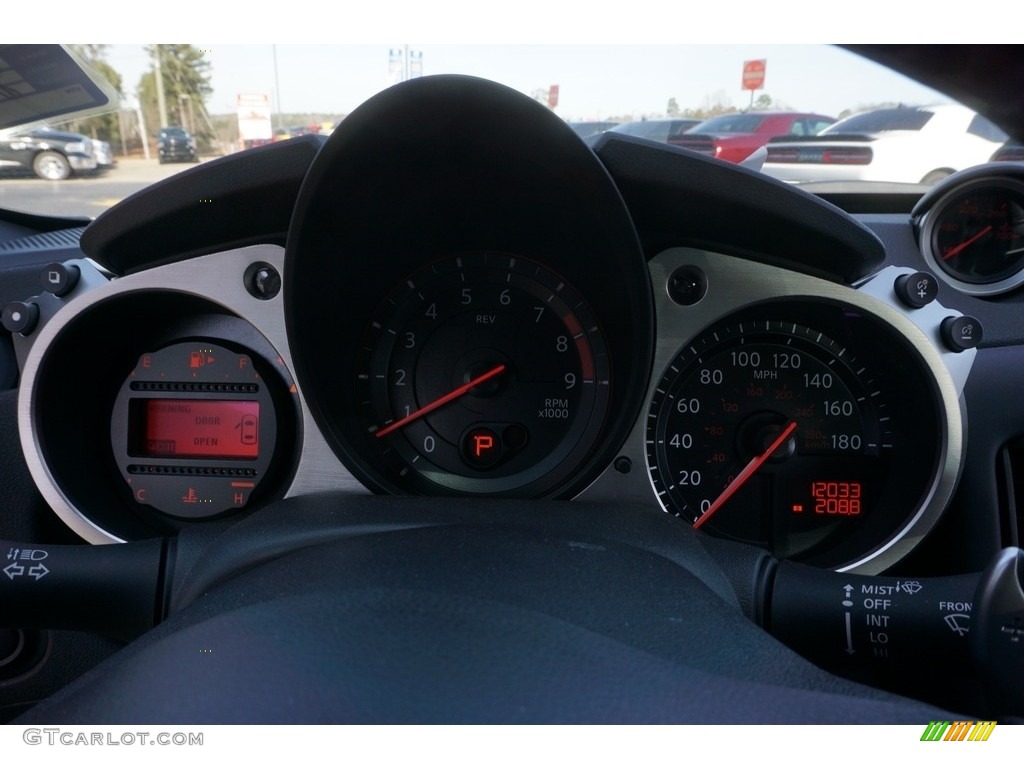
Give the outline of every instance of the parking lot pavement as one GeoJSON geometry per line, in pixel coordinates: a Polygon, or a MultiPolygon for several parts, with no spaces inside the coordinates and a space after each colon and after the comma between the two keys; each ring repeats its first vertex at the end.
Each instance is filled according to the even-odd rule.
{"type": "Polygon", "coordinates": [[[147,160],[136,158],[120,159],[116,167],[106,174],[109,178],[116,176],[126,181],[135,182],[151,183],[168,177],[184,170],[195,167],[195,163],[170,163],[162,165],[155,159],[147,160]]]}
{"type": "Polygon", "coordinates": [[[94,217],[126,197],[151,184],[196,166],[190,163],[160,165],[156,159],[148,160],[131,158],[118,160],[117,166],[97,176],[73,177],[63,181],[49,181],[30,176],[0,176],[0,208],[41,214],[94,217]]]}

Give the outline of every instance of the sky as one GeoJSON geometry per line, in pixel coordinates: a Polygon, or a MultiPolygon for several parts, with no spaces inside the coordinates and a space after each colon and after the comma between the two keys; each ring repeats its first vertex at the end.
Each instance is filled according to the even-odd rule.
{"type": "Polygon", "coordinates": [[[556,111],[567,119],[596,119],[611,115],[663,114],[671,97],[682,107],[700,107],[708,97],[723,95],[739,109],[749,105],[749,93],[740,88],[741,65],[748,59],[768,59],[765,93],[793,108],[832,114],[876,102],[935,103],[943,97],[901,78],[884,82],[881,69],[839,49],[800,50],[795,44],[834,42],[1013,42],[1017,25],[993,24],[992,19],[1018,18],[1017,0],[986,0],[983,14],[958,13],[954,24],[946,14],[924,14],[919,3],[867,0],[830,9],[827,0],[798,6],[743,0],[698,5],[662,0],[633,0],[604,4],[588,0],[520,0],[501,2],[474,0],[388,0],[336,1],[204,3],[185,14],[164,14],[154,27],[129,0],[104,0],[102,14],[83,14],[72,0],[50,0],[53,14],[65,5],[77,39],[116,43],[109,60],[123,75],[130,94],[149,65],[141,45],[159,35],[159,42],[188,42],[209,52],[215,91],[206,108],[213,114],[234,111],[237,92],[271,93],[285,112],[347,113],[388,84],[388,49],[407,45],[423,54],[423,74],[458,72],[488,77],[528,94],[558,83],[561,101],[556,111]],[[279,90],[275,87],[274,64],[275,45],[279,90]]]}
{"type": "MultiPolygon", "coordinates": [[[[560,45],[404,43],[400,40],[375,44],[309,45],[268,44],[244,45],[199,40],[191,43],[208,54],[214,91],[207,103],[209,113],[234,112],[238,92],[269,93],[281,112],[318,112],[343,115],[389,84],[389,50],[403,50],[405,45],[422,54],[423,74],[460,73],[490,78],[528,94],[559,85],[559,103],[556,112],[568,119],[595,119],[626,115],[638,117],[664,114],[671,97],[682,107],[699,107],[719,98],[739,109],[748,107],[751,93],[740,88],[744,60],[767,60],[764,93],[791,108],[834,116],[847,109],[887,101],[918,104],[942,102],[943,96],[836,47],[770,44],[728,45],[678,45],[656,44],[604,45],[573,43],[560,45]]],[[[121,73],[130,96],[151,62],[141,45],[115,45],[106,59],[121,73]]]]}

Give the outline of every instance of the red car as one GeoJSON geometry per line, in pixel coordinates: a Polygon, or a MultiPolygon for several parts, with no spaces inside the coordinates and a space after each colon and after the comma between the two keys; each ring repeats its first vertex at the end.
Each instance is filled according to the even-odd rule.
{"type": "Polygon", "coordinates": [[[669,143],[738,164],[753,152],[766,144],[770,138],[777,136],[812,136],[834,122],[834,118],[812,113],[786,112],[747,112],[722,115],[705,121],[683,134],[669,138],[669,143]]]}

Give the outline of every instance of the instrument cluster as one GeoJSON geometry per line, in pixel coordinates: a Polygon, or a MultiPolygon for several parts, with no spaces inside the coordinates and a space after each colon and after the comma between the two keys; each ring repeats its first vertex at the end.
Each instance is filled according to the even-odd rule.
{"type": "MultiPolygon", "coordinates": [[[[50,505],[82,537],[95,542],[129,540],[244,515],[281,498],[325,491],[616,501],[626,516],[668,512],[699,531],[764,547],[778,557],[875,574],[906,556],[935,524],[954,493],[964,441],[960,399],[980,336],[980,325],[940,305],[934,276],[890,266],[854,287],[786,267],[696,247],[643,248],[622,195],[598,156],[544,108],[510,91],[470,78],[451,78],[436,86],[412,85],[385,91],[347,119],[318,153],[300,189],[286,245],[256,245],[175,261],[110,280],[84,259],[74,266],[83,278],[64,295],[38,298],[39,328],[23,334],[20,434],[33,476],[50,505]],[[403,121],[412,107],[437,118],[423,120],[412,144],[403,121]],[[414,166],[421,185],[406,183],[414,166]]],[[[1007,271],[971,250],[1017,216],[1013,200],[993,205],[986,223],[926,224],[944,261],[963,278],[1005,280],[1007,271]]],[[[999,258],[1017,257],[1014,234],[999,258]]],[[[935,209],[961,211],[964,201],[935,209]]]]}

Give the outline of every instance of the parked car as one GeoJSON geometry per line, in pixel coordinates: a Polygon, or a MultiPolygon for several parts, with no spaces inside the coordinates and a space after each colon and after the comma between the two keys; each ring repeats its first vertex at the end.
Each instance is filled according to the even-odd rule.
{"type": "Polygon", "coordinates": [[[959,170],[987,161],[1007,138],[1006,134],[986,118],[963,106],[949,104],[923,107],[901,107],[875,110],[850,116],[825,129],[817,136],[796,140],[790,137],[774,139],[768,144],[768,154],[762,170],[773,177],[792,182],[851,180],[932,185],[959,170]]]}
{"type": "Polygon", "coordinates": [[[736,163],[743,161],[755,150],[765,145],[774,136],[811,136],[835,122],[834,118],[812,113],[775,111],[769,112],[750,112],[721,115],[702,122],[682,135],[669,139],[669,143],[723,160],[736,163]]]}
{"type": "Polygon", "coordinates": [[[1012,141],[1008,141],[995,152],[991,158],[991,162],[1020,162],[1024,161],[1024,144],[1012,141]]]}
{"type": "Polygon", "coordinates": [[[86,136],[55,130],[44,126],[0,131],[0,169],[14,169],[34,172],[38,177],[49,180],[63,180],[75,173],[84,173],[96,170],[98,164],[93,141],[86,136]]]}
{"type": "Polygon", "coordinates": [[[700,124],[701,120],[689,118],[669,118],[665,119],[648,119],[619,124],[608,130],[616,132],[662,142],[667,142],[678,135],[682,134],[700,124]]]}
{"type": "Polygon", "coordinates": [[[108,170],[116,164],[113,154],[111,145],[109,142],[101,140],[93,140],[93,147],[96,158],[98,170],[108,170]]]}
{"type": "Polygon", "coordinates": [[[568,124],[581,138],[588,138],[594,136],[611,129],[619,125],[619,123],[614,121],[569,121],[568,124]]]}
{"type": "Polygon", "coordinates": [[[198,157],[196,141],[187,130],[180,126],[167,126],[160,129],[157,142],[159,163],[163,163],[184,161],[189,162],[198,162],[198,157]]]}
{"type": "Polygon", "coordinates": [[[321,133],[321,126],[318,122],[311,124],[307,124],[290,126],[285,129],[293,138],[295,137],[307,135],[316,135],[321,133]]]}

